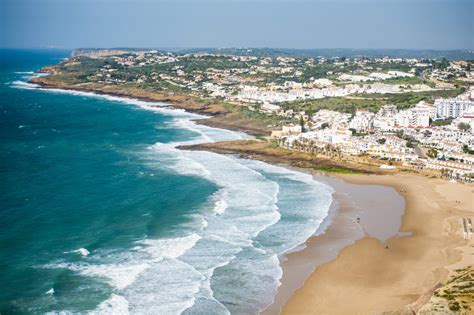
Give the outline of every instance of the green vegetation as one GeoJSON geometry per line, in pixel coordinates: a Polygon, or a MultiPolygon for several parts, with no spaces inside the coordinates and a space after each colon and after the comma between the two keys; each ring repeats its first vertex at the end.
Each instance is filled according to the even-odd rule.
{"type": "Polygon", "coordinates": [[[305,128],[304,125],[305,127],[305,123],[303,117],[303,116],[300,116],[299,124],[301,128],[301,129],[303,133],[305,128]]]}
{"type": "Polygon", "coordinates": [[[311,115],[320,110],[324,109],[353,114],[359,109],[366,109],[372,112],[376,112],[384,105],[392,104],[396,105],[398,109],[405,109],[413,107],[419,102],[423,100],[433,101],[436,97],[445,97],[447,98],[456,96],[464,92],[465,88],[458,88],[460,89],[423,92],[393,93],[394,94],[363,94],[352,97],[337,97],[318,99],[310,99],[288,102],[284,102],[280,104],[284,109],[292,109],[296,111],[304,110],[307,114],[311,115]]]}
{"type": "Polygon", "coordinates": [[[395,93],[387,94],[361,94],[357,96],[369,100],[383,100],[383,103],[388,104],[392,104],[396,105],[398,109],[404,109],[412,107],[422,100],[425,100],[433,102],[435,99],[440,97],[445,98],[451,98],[459,95],[465,92],[465,88],[456,88],[458,89],[446,90],[440,90],[420,92],[395,93]]]}
{"type": "Polygon", "coordinates": [[[453,301],[455,302],[449,303],[449,309],[453,311],[458,311],[460,310],[460,306],[458,302],[457,301],[453,301]]]}
{"type": "MultiPolygon", "coordinates": [[[[467,311],[472,311],[471,306],[474,305],[474,271],[470,265],[469,267],[455,270],[456,274],[449,279],[445,285],[435,291],[433,295],[437,298],[434,302],[432,299],[432,303],[436,303],[436,300],[443,299],[446,301],[440,303],[446,305],[452,312],[467,311]]],[[[470,314],[470,312],[466,312],[465,314],[470,314]]]]}
{"type": "Polygon", "coordinates": [[[470,125],[466,123],[465,123],[462,122],[458,124],[458,129],[462,131],[468,131],[470,129],[470,125]]]}
{"type": "Polygon", "coordinates": [[[463,152],[467,154],[471,154],[474,155],[474,150],[472,150],[467,146],[469,145],[464,144],[462,148],[463,152]]]}
{"type": "MultiPolygon", "coordinates": [[[[132,49],[129,54],[118,56],[110,56],[97,59],[82,56],[68,59],[51,68],[53,75],[48,76],[48,81],[71,85],[86,84],[109,89],[135,89],[185,97],[209,99],[213,89],[208,86],[204,87],[204,83],[212,83],[230,96],[237,94],[241,85],[251,85],[268,88],[267,84],[280,85],[287,81],[307,83],[319,78],[328,78],[334,80],[335,85],[345,85],[336,79],[343,73],[367,75],[371,72],[386,72],[392,70],[408,72],[415,68],[405,60],[393,60],[389,62],[382,62],[373,58],[365,58],[351,59],[343,57],[337,58],[307,58],[309,57],[276,58],[276,56],[290,57],[289,53],[272,50],[229,50],[217,51],[218,55],[204,54],[200,55],[172,54],[162,52],[137,56],[132,49]],[[239,55],[225,55],[224,51],[236,51],[239,55]],[[254,58],[242,58],[236,56],[251,56],[254,58]]],[[[457,82],[457,89],[385,94],[363,94],[344,97],[298,100],[279,104],[286,110],[305,111],[309,116],[322,109],[327,109],[352,114],[358,109],[365,109],[376,113],[383,105],[395,104],[399,110],[412,107],[422,100],[433,101],[437,97],[449,98],[464,93],[466,84],[457,77],[449,82],[457,82]]],[[[450,63],[445,59],[436,61],[430,60],[423,60],[429,67],[417,70],[417,76],[393,78],[381,82],[388,84],[402,84],[407,85],[424,84],[435,86],[434,82],[426,80],[429,76],[432,69],[445,69],[450,63]]],[[[239,112],[245,116],[260,120],[271,125],[276,125],[290,121],[280,117],[258,113],[247,109],[237,109],[229,107],[231,112],[239,112]]],[[[213,100],[224,105],[224,99],[218,97],[213,100]]]]}
{"type": "Polygon", "coordinates": [[[453,119],[452,118],[448,118],[443,120],[438,120],[432,121],[431,125],[436,126],[442,126],[451,124],[451,123],[453,119]]]}
{"type": "Polygon", "coordinates": [[[238,112],[244,116],[244,117],[253,119],[258,120],[268,125],[277,126],[281,125],[283,123],[281,117],[279,117],[275,115],[268,115],[257,111],[253,111],[247,108],[248,107],[241,106],[231,105],[227,103],[228,105],[227,109],[232,112],[238,112]]]}
{"type": "Polygon", "coordinates": [[[407,84],[411,85],[420,84],[425,84],[434,87],[435,85],[433,82],[425,80],[419,79],[421,78],[414,76],[416,77],[401,77],[391,78],[383,81],[383,83],[390,84],[407,84]]]}
{"type": "Polygon", "coordinates": [[[377,140],[378,143],[382,145],[385,144],[386,140],[385,138],[381,138],[377,140]]]}
{"type": "Polygon", "coordinates": [[[326,167],[322,166],[320,167],[314,167],[315,170],[317,170],[331,173],[348,174],[364,174],[364,172],[353,169],[340,168],[338,167],[330,166],[326,167]]]}
{"type": "Polygon", "coordinates": [[[431,149],[430,148],[426,154],[428,157],[432,158],[436,158],[438,153],[438,151],[436,149],[432,148],[431,149]]]}
{"type": "Polygon", "coordinates": [[[352,98],[336,97],[331,98],[315,99],[310,99],[291,102],[284,102],[280,104],[285,110],[292,109],[295,111],[300,111],[304,110],[308,115],[311,115],[322,109],[325,109],[337,111],[345,113],[355,114],[356,110],[359,108],[363,108],[375,112],[379,110],[381,106],[382,106],[388,103],[383,100],[379,100],[352,98]]]}

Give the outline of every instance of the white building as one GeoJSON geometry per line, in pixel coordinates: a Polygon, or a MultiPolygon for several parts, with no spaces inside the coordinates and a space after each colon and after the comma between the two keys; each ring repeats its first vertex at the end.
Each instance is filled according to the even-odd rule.
{"type": "Polygon", "coordinates": [[[394,105],[384,105],[379,111],[377,114],[378,116],[385,117],[391,117],[396,115],[398,111],[396,106],[394,105]]]}
{"type": "Polygon", "coordinates": [[[400,71],[388,71],[388,74],[392,76],[393,77],[414,77],[414,75],[412,74],[400,71]]]}
{"type": "Polygon", "coordinates": [[[313,122],[313,128],[319,128],[326,123],[331,128],[346,127],[350,118],[350,114],[335,112],[337,111],[326,110],[324,109],[317,112],[311,119],[313,122]]]}
{"type": "Polygon", "coordinates": [[[435,101],[435,105],[437,109],[437,118],[443,119],[448,118],[455,118],[474,107],[474,102],[469,100],[453,99],[439,99],[435,101]]]}
{"type": "Polygon", "coordinates": [[[363,82],[373,80],[371,77],[359,75],[343,74],[338,77],[338,79],[341,81],[361,82],[363,82]]]}
{"type": "Polygon", "coordinates": [[[374,115],[374,113],[372,113],[367,110],[359,109],[356,113],[352,120],[349,123],[349,129],[353,129],[357,132],[359,133],[363,133],[367,132],[372,129],[373,125],[374,115]]]}
{"type": "Polygon", "coordinates": [[[407,110],[401,111],[396,115],[396,125],[401,127],[405,127],[424,128],[429,127],[430,113],[430,107],[423,105],[421,105],[407,110]]]}
{"type": "Polygon", "coordinates": [[[351,138],[351,131],[344,129],[325,129],[321,130],[303,133],[298,137],[318,141],[329,144],[338,144],[346,142],[351,138]]]}
{"type": "Polygon", "coordinates": [[[282,127],[282,131],[284,132],[293,133],[301,133],[302,131],[302,127],[299,125],[286,125],[282,127]]]}
{"type": "Polygon", "coordinates": [[[271,104],[266,104],[268,103],[261,105],[261,109],[265,112],[270,113],[275,113],[281,110],[281,107],[277,105],[271,104]]]}
{"type": "Polygon", "coordinates": [[[395,118],[398,112],[397,107],[394,105],[384,105],[375,116],[373,124],[374,128],[379,129],[383,131],[393,130],[396,124],[396,120],[395,118]]]}
{"type": "Polygon", "coordinates": [[[464,123],[470,125],[472,131],[473,129],[474,131],[474,107],[471,107],[471,109],[467,111],[466,111],[452,122],[453,127],[456,128],[457,128],[460,123],[464,123]]]}

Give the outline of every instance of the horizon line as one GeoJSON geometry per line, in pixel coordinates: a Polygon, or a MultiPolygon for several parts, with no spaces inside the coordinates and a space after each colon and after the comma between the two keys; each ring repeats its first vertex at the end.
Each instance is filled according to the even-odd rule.
{"type": "Polygon", "coordinates": [[[236,46],[220,47],[211,46],[207,47],[205,46],[197,47],[199,46],[179,47],[165,47],[125,46],[95,47],[74,47],[48,46],[17,47],[10,47],[0,47],[0,49],[46,49],[68,50],[91,49],[122,49],[165,50],[178,50],[201,49],[214,49],[218,50],[233,49],[240,50],[253,49],[258,50],[267,49],[280,50],[278,49],[287,50],[297,50],[301,51],[322,50],[370,50],[374,51],[381,50],[385,50],[418,51],[463,51],[471,53],[474,53],[474,48],[451,48],[447,49],[429,48],[361,48],[341,47],[333,48],[329,47],[309,48],[276,47],[268,47],[264,46],[260,47],[240,47],[236,46]]]}

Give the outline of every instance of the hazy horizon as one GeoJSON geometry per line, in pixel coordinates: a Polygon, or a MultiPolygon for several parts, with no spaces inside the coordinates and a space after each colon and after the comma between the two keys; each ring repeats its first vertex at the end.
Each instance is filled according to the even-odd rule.
{"type": "Polygon", "coordinates": [[[473,50],[473,2],[468,0],[387,0],[383,1],[367,0],[315,0],[311,1],[299,0],[294,1],[284,0],[273,1],[265,0],[250,1],[246,0],[180,0],[176,1],[126,0],[113,1],[109,0],[3,0],[1,6],[2,37],[0,47],[5,48],[60,48],[64,49],[133,47],[146,48],[230,48],[349,49],[453,50],[473,50]]]}
{"type": "Polygon", "coordinates": [[[82,49],[130,49],[141,50],[139,49],[148,50],[177,51],[194,50],[210,50],[243,49],[247,49],[264,50],[262,49],[281,50],[309,51],[326,50],[335,50],[333,51],[342,50],[367,51],[434,51],[438,52],[449,51],[453,51],[474,52],[474,49],[463,48],[443,49],[421,48],[360,48],[346,47],[330,48],[326,47],[304,48],[280,47],[238,47],[234,46],[224,47],[170,47],[157,47],[149,46],[151,47],[139,46],[115,46],[99,47],[101,46],[93,47],[62,47],[58,46],[14,47],[0,47],[0,49],[21,50],[63,50],[70,51],[82,49]]]}

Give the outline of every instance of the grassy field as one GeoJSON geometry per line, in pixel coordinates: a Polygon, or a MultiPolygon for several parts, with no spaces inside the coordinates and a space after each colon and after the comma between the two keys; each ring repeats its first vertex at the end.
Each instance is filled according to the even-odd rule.
{"type": "Polygon", "coordinates": [[[353,114],[358,109],[367,109],[373,112],[377,112],[383,105],[392,104],[396,105],[400,109],[404,109],[412,107],[422,100],[432,101],[436,98],[440,97],[447,98],[454,97],[464,92],[464,88],[449,90],[442,90],[423,92],[395,93],[389,94],[362,94],[349,97],[336,97],[320,99],[310,99],[291,102],[285,102],[281,104],[285,109],[292,109],[296,111],[305,110],[309,115],[322,109],[326,109],[353,114]]]}

